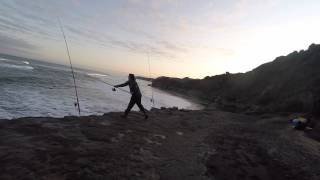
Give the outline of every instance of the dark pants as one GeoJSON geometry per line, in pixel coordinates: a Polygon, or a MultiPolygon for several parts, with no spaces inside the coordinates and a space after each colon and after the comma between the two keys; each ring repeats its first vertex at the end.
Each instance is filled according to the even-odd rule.
{"type": "Polygon", "coordinates": [[[141,95],[132,95],[129,103],[127,108],[125,112],[125,116],[127,116],[130,111],[135,104],[137,104],[140,110],[141,111],[145,114],[146,114],[145,110],[142,104],[141,103],[141,95]]]}

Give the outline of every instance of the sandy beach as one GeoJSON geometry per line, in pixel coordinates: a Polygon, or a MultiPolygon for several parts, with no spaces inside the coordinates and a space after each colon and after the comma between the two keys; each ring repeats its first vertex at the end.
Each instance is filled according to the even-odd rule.
{"type": "Polygon", "coordinates": [[[76,179],[116,179],[175,180],[179,179],[190,180],[226,179],[279,180],[316,180],[320,178],[320,142],[308,137],[306,132],[293,130],[288,121],[289,116],[270,115],[250,116],[214,110],[201,110],[195,111],[171,109],[152,109],[149,120],[144,120],[140,113],[134,112],[126,119],[120,118],[120,113],[110,113],[100,116],[53,118],[23,118],[15,120],[0,120],[0,179],[6,180],[13,179],[34,179],[53,180],[76,179]]]}

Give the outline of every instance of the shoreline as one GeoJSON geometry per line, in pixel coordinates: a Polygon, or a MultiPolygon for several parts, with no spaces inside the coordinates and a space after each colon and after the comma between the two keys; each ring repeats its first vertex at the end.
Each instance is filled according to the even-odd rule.
{"type": "Polygon", "coordinates": [[[130,113],[127,119],[120,118],[121,113],[115,112],[107,113],[101,116],[93,116],[54,118],[41,117],[35,118],[21,118],[9,121],[0,121],[0,164],[3,168],[0,172],[0,179],[70,179],[122,179],[157,180],[164,179],[168,180],[185,179],[195,180],[202,179],[258,179],[265,180],[269,179],[278,180],[290,179],[295,180],[317,180],[320,176],[318,169],[320,162],[320,142],[307,137],[304,132],[293,130],[287,122],[287,117],[272,116],[268,117],[252,116],[214,110],[180,110],[173,108],[160,109],[154,109],[150,111],[148,120],[143,119],[143,114],[136,112],[130,113]]]}
{"type": "Polygon", "coordinates": [[[210,103],[209,101],[202,100],[199,98],[191,96],[185,95],[187,94],[177,92],[173,90],[162,89],[157,87],[151,87],[153,88],[160,91],[164,92],[173,96],[174,96],[185,99],[185,100],[189,101],[189,102],[194,104],[196,108],[191,110],[202,110],[206,108],[210,103]]]}

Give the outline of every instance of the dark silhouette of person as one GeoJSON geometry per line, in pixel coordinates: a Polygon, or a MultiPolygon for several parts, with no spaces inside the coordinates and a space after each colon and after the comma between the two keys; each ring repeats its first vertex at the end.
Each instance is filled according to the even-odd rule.
{"type": "Polygon", "coordinates": [[[135,78],[134,74],[129,74],[128,79],[128,81],[122,84],[117,85],[113,86],[116,88],[119,87],[123,87],[128,85],[130,89],[131,95],[132,95],[129,103],[127,108],[124,113],[123,117],[126,118],[132,108],[135,104],[137,104],[140,110],[140,111],[144,113],[145,119],[149,118],[148,117],[148,116],[145,109],[141,103],[141,101],[142,95],[138,85],[135,78]]]}

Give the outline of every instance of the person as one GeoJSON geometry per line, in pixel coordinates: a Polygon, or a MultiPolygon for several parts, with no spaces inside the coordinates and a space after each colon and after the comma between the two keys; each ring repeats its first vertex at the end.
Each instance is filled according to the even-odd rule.
{"type": "Polygon", "coordinates": [[[137,104],[140,110],[140,111],[144,113],[145,119],[149,118],[148,117],[148,116],[145,109],[141,103],[141,101],[142,95],[138,85],[135,78],[134,74],[129,74],[128,79],[128,81],[122,84],[116,85],[115,84],[114,88],[123,87],[128,85],[129,86],[131,95],[132,95],[129,103],[127,108],[124,113],[123,117],[126,118],[132,108],[135,104],[137,104]]]}

